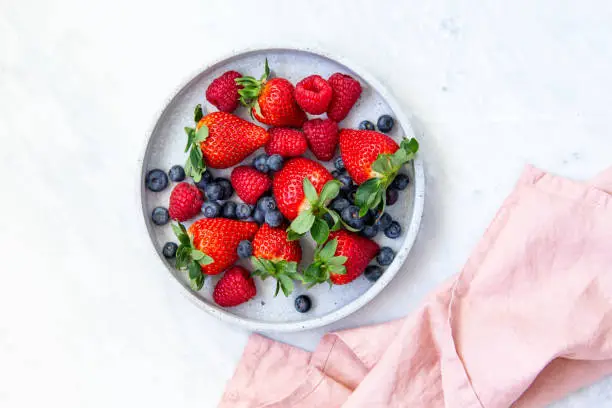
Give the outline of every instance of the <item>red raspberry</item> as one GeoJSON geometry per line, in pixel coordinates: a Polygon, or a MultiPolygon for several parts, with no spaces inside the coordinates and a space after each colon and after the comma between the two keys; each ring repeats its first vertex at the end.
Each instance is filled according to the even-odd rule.
{"type": "Polygon", "coordinates": [[[316,157],[318,159],[322,161],[329,161],[334,157],[335,151],[339,140],[337,123],[330,119],[312,119],[303,124],[303,129],[310,149],[316,157]]]}
{"type": "Polygon", "coordinates": [[[242,77],[242,74],[235,71],[227,71],[219,77],[213,80],[206,91],[206,99],[221,111],[226,112],[233,112],[239,105],[239,97],[238,90],[243,88],[237,84],[234,79],[242,77]]]}
{"type": "Polygon", "coordinates": [[[181,182],[175,186],[170,196],[169,203],[169,214],[172,219],[182,222],[194,217],[201,211],[201,207],[204,202],[202,192],[196,187],[186,182],[181,182]]]}
{"type": "Polygon", "coordinates": [[[252,205],[256,204],[258,199],[262,196],[265,191],[269,190],[271,186],[271,182],[268,176],[249,166],[238,166],[232,170],[230,179],[233,187],[238,196],[246,203],[252,205]]]}
{"type": "Polygon", "coordinates": [[[278,154],[284,157],[295,157],[303,155],[307,149],[307,141],[303,132],[295,129],[287,128],[274,128],[269,129],[270,139],[265,148],[267,155],[278,154]]]}
{"type": "Polygon", "coordinates": [[[325,113],[332,98],[332,88],[328,82],[319,75],[312,75],[298,82],[295,89],[295,98],[299,106],[308,113],[315,115],[325,113]]]}
{"type": "Polygon", "coordinates": [[[239,266],[234,266],[226,271],[224,275],[216,285],[213,294],[214,301],[219,305],[225,307],[230,307],[239,305],[249,300],[255,296],[257,292],[254,280],[250,275],[248,271],[239,266]]]}
{"type": "Polygon", "coordinates": [[[327,110],[327,114],[329,118],[337,122],[339,122],[345,118],[359,97],[362,91],[360,83],[349,75],[339,73],[335,73],[330,77],[328,81],[333,90],[333,96],[331,101],[327,110]]]}

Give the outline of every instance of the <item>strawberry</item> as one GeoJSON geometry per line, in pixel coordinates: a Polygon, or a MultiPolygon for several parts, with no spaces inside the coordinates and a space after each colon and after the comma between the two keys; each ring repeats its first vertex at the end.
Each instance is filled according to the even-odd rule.
{"type": "Polygon", "coordinates": [[[360,216],[365,215],[369,209],[377,209],[382,215],[386,202],[386,191],[393,181],[402,167],[414,158],[418,150],[419,145],[416,139],[404,139],[399,145],[389,137],[377,131],[341,129],[340,134],[340,151],[345,168],[356,183],[360,185],[356,193],[355,200],[356,205],[360,207],[360,216]]]}
{"type": "Polygon", "coordinates": [[[286,297],[293,291],[293,280],[300,280],[301,276],[297,272],[297,265],[301,261],[302,253],[300,244],[298,240],[289,241],[287,233],[284,227],[280,228],[274,228],[264,223],[257,232],[252,242],[253,254],[251,261],[255,268],[253,275],[260,276],[263,280],[272,275],[277,281],[275,297],[281,288],[286,297]]]}
{"type": "Polygon", "coordinates": [[[303,130],[309,145],[310,149],[316,157],[318,159],[322,161],[328,161],[332,159],[335,153],[338,142],[338,128],[337,123],[330,119],[313,119],[304,123],[303,130]]]}
{"type": "Polygon", "coordinates": [[[221,111],[232,113],[239,105],[239,96],[238,91],[243,88],[235,82],[235,79],[242,77],[241,73],[234,71],[227,71],[217,78],[213,80],[206,90],[206,100],[216,107],[221,111]]]}
{"type": "Polygon", "coordinates": [[[238,166],[233,169],[231,175],[230,180],[233,187],[238,196],[246,203],[252,205],[256,204],[261,195],[271,187],[271,182],[269,177],[265,174],[258,171],[252,167],[248,166],[238,166]]]}
{"type": "Polygon", "coordinates": [[[330,232],[329,239],[325,245],[319,245],[316,250],[313,263],[304,271],[304,282],[309,284],[309,287],[326,281],[338,285],[342,285],[351,282],[361,275],[371,260],[376,256],[379,251],[379,246],[373,241],[355,233],[344,230],[330,232]]]}
{"type": "Polygon", "coordinates": [[[333,90],[333,95],[327,111],[327,116],[334,121],[339,122],[345,118],[355,103],[360,97],[362,90],[360,83],[349,75],[339,73],[335,73],[327,80],[333,90]]]}
{"type": "Polygon", "coordinates": [[[267,60],[266,58],[264,73],[260,80],[247,76],[237,79],[236,82],[244,88],[239,91],[240,97],[240,101],[246,106],[251,107],[251,115],[257,120],[262,123],[274,126],[285,126],[300,127],[306,119],[306,115],[300,108],[295,101],[293,85],[287,80],[283,78],[276,78],[268,79],[270,72],[267,60]]]}
{"type": "Polygon", "coordinates": [[[204,280],[203,274],[210,275],[219,274],[232,265],[238,260],[237,247],[241,240],[251,240],[254,236],[258,229],[258,225],[253,222],[240,221],[222,218],[206,218],[195,221],[187,230],[181,223],[171,226],[180,244],[176,253],[176,269],[188,269],[192,288],[197,291],[202,287],[204,280]]]}
{"type": "Polygon", "coordinates": [[[171,193],[169,201],[169,214],[172,219],[182,222],[194,217],[200,213],[202,205],[204,201],[202,192],[197,187],[186,182],[181,182],[176,185],[171,193]]]}
{"type": "Polygon", "coordinates": [[[325,113],[332,98],[332,88],[327,81],[318,75],[312,75],[302,80],[296,84],[295,93],[295,98],[299,106],[306,112],[315,115],[317,115],[325,113]]]}
{"type": "Polygon", "coordinates": [[[278,154],[284,157],[295,157],[303,155],[307,149],[307,141],[303,132],[295,129],[287,128],[269,128],[270,139],[265,148],[267,155],[278,154]]]}
{"type": "Polygon", "coordinates": [[[244,303],[254,297],[257,293],[255,283],[249,272],[240,266],[234,266],[226,271],[223,277],[217,283],[213,292],[213,298],[216,303],[223,307],[232,307],[244,303]]]}

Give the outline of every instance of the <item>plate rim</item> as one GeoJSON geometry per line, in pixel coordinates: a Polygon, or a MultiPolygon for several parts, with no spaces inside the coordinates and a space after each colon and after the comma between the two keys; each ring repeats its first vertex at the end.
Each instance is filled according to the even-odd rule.
{"type": "Polygon", "coordinates": [[[255,46],[234,50],[211,61],[195,70],[179,83],[165,99],[161,108],[154,112],[152,123],[145,134],[144,143],[138,162],[140,170],[138,181],[139,199],[143,222],[151,247],[166,268],[173,280],[179,283],[182,293],[194,304],[220,320],[256,332],[296,332],[323,327],[351,315],[374,299],[391,281],[401,269],[413,247],[421,225],[425,200],[425,181],[424,164],[420,154],[412,161],[414,176],[414,192],[411,222],[403,242],[394,261],[380,278],[366,291],[349,303],[325,315],[302,321],[282,322],[265,322],[237,316],[223,309],[204,302],[178,278],[156,247],[153,239],[151,223],[147,222],[148,213],[145,207],[145,199],[146,189],[144,183],[146,175],[145,163],[151,140],[160,119],[172,102],[198,75],[227,60],[254,52],[287,51],[307,52],[326,58],[347,67],[362,78],[381,95],[392,110],[405,132],[415,134],[411,123],[398,102],[385,86],[367,71],[344,56],[334,55],[318,47],[290,45],[278,45],[274,46],[255,46]]]}

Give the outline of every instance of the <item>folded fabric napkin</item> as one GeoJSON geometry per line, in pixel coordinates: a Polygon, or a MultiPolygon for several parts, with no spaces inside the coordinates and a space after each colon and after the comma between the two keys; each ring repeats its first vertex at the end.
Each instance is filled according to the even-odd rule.
{"type": "Polygon", "coordinates": [[[313,354],[255,335],[251,337],[233,378],[228,384],[220,408],[268,407],[272,408],[363,407],[451,407],[472,408],[541,407],[612,372],[612,167],[588,184],[574,182],[528,167],[496,216],[462,271],[430,296],[421,308],[408,317],[384,324],[327,334],[313,354]]]}

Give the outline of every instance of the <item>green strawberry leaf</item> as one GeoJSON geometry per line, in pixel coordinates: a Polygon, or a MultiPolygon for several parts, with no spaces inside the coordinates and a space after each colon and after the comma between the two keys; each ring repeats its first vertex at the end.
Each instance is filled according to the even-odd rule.
{"type": "Polygon", "coordinates": [[[280,283],[281,288],[285,296],[287,297],[291,294],[294,289],[294,284],[292,279],[285,275],[278,275],[278,280],[280,283]]]}
{"type": "Polygon", "coordinates": [[[309,210],[305,210],[300,213],[296,219],[295,218],[289,227],[296,233],[302,235],[308,231],[309,231],[315,221],[315,217],[313,213],[309,210]]]}
{"type": "Polygon", "coordinates": [[[343,265],[330,265],[328,268],[329,272],[335,274],[343,275],[346,274],[346,267],[343,265]]]}
{"type": "Polygon", "coordinates": [[[318,253],[314,255],[319,259],[325,261],[331,259],[334,255],[336,251],[338,243],[338,238],[333,238],[335,239],[331,240],[324,245],[318,252],[318,253]]]}
{"type": "Polygon", "coordinates": [[[341,229],[342,225],[340,221],[340,216],[333,210],[326,209],[327,212],[331,217],[333,221],[333,225],[331,227],[331,231],[336,231],[341,229]]]}
{"type": "Polygon", "coordinates": [[[300,239],[302,235],[299,234],[289,228],[287,231],[287,239],[288,241],[292,241],[299,240],[300,239]]]}
{"type": "Polygon", "coordinates": [[[203,114],[202,106],[201,104],[197,104],[194,110],[194,122],[197,123],[201,120],[204,115],[203,114]]]}
{"type": "Polygon", "coordinates": [[[373,178],[368,180],[359,186],[356,192],[355,198],[355,202],[357,206],[361,207],[367,203],[371,196],[375,195],[379,190],[381,186],[380,178],[373,178]]]}
{"type": "Polygon", "coordinates": [[[387,154],[380,154],[375,161],[371,166],[372,170],[382,175],[386,174],[392,171],[393,169],[391,162],[391,155],[387,154]]]}
{"type": "Polygon", "coordinates": [[[194,249],[191,250],[191,255],[192,259],[198,261],[204,258],[206,255],[202,252],[198,250],[194,249]]]}
{"type": "Polygon", "coordinates": [[[190,127],[186,127],[184,128],[186,135],[187,133],[187,143],[184,152],[187,153],[191,147],[195,139],[195,129],[190,127]]]}
{"type": "Polygon", "coordinates": [[[203,142],[208,138],[209,134],[209,130],[207,126],[203,125],[196,131],[195,138],[195,143],[199,143],[203,142]]]}
{"type": "Polygon", "coordinates": [[[318,199],[318,195],[315,188],[311,182],[306,176],[303,180],[303,187],[304,193],[307,199],[313,206],[317,203],[318,199]]]}
{"type": "Polygon", "coordinates": [[[275,298],[277,296],[280,290],[280,280],[277,280],[276,283],[276,287],[274,295],[275,298]]]}
{"type": "Polygon", "coordinates": [[[327,222],[317,217],[314,221],[310,230],[311,235],[317,244],[324,244],[329,236],[329,228],[327,222]]]}
{"type": "Polygon", "coordinates": [[[190,281],[190,285],[193,290],[198,291],[203,287],[204,280],[204,276],[200,267],[197,262],[193,261],[189,263],[188,268],[190,281]]]}
{"type": "Polygon", "coordinates": [[[341,184],[338,180],[331,180],[325,184],[321,192],[319,200],[322,205],[327,205],[332,199],[336,198],[339,193],[341,184]]]}
{"type": "Polygon", "coordinates": [[[260,81],[264,81],[267,80],[270,75],[270,70],[267,58],[265,59],[264,72],[264,73],[261,78],[260,81]]]}
{"type": "Polygon", "coordinates": [[[401,143],[400,146],[402,149],[412,153],[417,153],[419,149],[419,145],[418,141],[414,138],[408,139],[404,138],[401,143]]]}
{"type": "Polygon", "coordinates": [[[348,258],[345,256],[334,256],[328,260],[327,263],[330,265],[344,265],[346,262],[348,258]]]}

